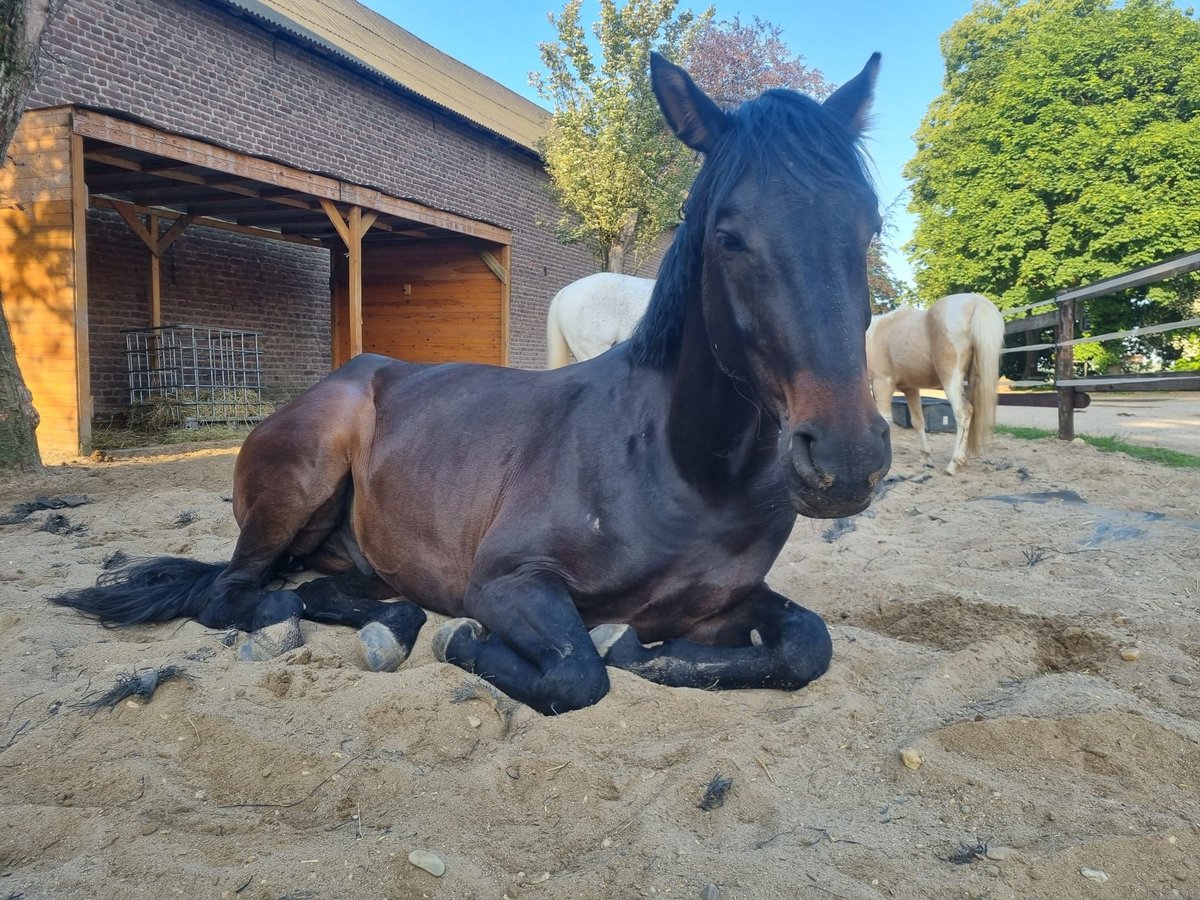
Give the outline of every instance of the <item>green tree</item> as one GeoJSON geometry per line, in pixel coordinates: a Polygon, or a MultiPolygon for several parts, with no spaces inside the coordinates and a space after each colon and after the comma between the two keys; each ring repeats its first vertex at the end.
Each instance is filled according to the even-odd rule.
{"type": "MultiPolygon", "coordinates": [[[[1054,293],[1200,247],[1200,23],[1165,0],[981,0],[941,38],[945,70],[942,94],[933,101],[917,133],[918,151],[904,171],[912,186],[909,209],[919,217],[909,250],[920,295],[930,299],[960,290],[983,291],[1007,309],[1046,298],[1054,293]]],[[[1151,304],[1105,303],[1089,334],[1175,318],[1193,302],[1194,281],[1179,279],[1150,293],[1151,304]]],[[[1169,336],[1158,342],[1169,349],[1169,336]]]]}
{"type": "MultiPolygon", "coordinates": [[[[6,161],[8,148],[14,136],[28,97],[36,81],[42,41],[47,26],[61,10],[65,0],[0,0],[0,162],[6,161]]],[[[38,469],[41,464],[35,433],[39,418],[20,372],[6,316],[2,311],[2,297],[0,297],[0,469],[38,469]]]]}
{"type": "Polygon", "coordinates": [[[558,225],[560,240],[586,242],[609,271],[623,271],[626,252],[644,250],[678,221],[679,210],[695,171],[691,152],[671,136],[664,126],[649,81],[649,54],[653,49],[674,60],[682,59],[698,25],[712,13],[677,12],[678,0],[630,0],[622,7],[614,0],[600,0],[600,19],[592,28],[603,58],[595,60],[580,20],[581,0],[568,0],[561,14],[548,16],[558,35],[557,41],[540,44],[540,55],[547,74],[531,73],[531,84],[552,104],[554,117],[541,149],[556,200],[565,213],[558,225]]]}

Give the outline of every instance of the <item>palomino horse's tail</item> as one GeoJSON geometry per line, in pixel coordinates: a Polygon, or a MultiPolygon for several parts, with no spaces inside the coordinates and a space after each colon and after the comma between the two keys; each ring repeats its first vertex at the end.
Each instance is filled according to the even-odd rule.
{"type": "Polygon", "coordinates": [[[968,435],[968,454],[980,455],[994,429],[999,375],[999,362],[1004,340],[1005,321],[994,305],[984,297],[974,305],[971,315],[970,332],[973,351],[969,378],[970,402],[973,410],[968,435]]]}
{"type": "Polygon", "coordinates": [[[98,620],[106,627],[117,627],[198,615],[208,602],[212,586],[217,577],[226,567],[227,563],[204,563],[185,558],[160,557],[130,563],[101,575],[96,585],[66,592],[50,599],[51,603],[76,609],[84,615],[98,620]]]}
{"type": "Polygon", "coordinates": [[[562,294],[556,294],[552,300],[548,311],[546,328],[547,336],[547,368],[553,369],[562,367],[571,362],[570,350],[559,322],[560,314],[559,301],[562,294]]]}

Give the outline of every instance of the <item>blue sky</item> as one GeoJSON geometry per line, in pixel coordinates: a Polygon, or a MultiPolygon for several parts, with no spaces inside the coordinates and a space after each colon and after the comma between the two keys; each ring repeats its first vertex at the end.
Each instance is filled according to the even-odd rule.
{"type": "MultiPolygon", "coordinates": [[[[971,0],[921,0],[913,3],[883,0],[723,0],[715,4],[718,19],[740,15],[744,22],[756,15],[782,27],[785,43],[832,82],[843,83],[859,71],[873,50],[884,54],[867,146],[874,162],[881,204],[888,207],[907,187],[900,171],[916,150],[912,138],[931,100],[940,93],[943,68],[939,47],[939,36],[971,9],[971,0]]],[[[362,0],[421,39],[519,93],[545,105],[528,84],[528,74],[541,68],[537,44],[555,37],[546,13],[562,10],[561,0],[451,0],[440,4],[421,0],[362,0]]],[[[893,242],[897,248],[910,238],[915,220],[906,213],[906,200],[895,207],[893,242]]],[[[910,266],[898,250],[888,256],[895,273],[909,280],[910,266]]],[[[583,20],[588,23],[597,19],[596,4],[585,2],[583,20]]]]}

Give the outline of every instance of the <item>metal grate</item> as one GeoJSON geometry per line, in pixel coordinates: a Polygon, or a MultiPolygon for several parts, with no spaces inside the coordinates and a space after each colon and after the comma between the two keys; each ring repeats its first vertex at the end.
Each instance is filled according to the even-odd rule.
{"type": "Polygon", "coordinates": [[[132,418],[150,420],[153,424],[195,427],[200,424],[222,423],[231,424],[257,422],[270,413],[270,406],[262,400],[262,374],[258,332],[193,325],[173,325],[124,331],[132,418]]]}

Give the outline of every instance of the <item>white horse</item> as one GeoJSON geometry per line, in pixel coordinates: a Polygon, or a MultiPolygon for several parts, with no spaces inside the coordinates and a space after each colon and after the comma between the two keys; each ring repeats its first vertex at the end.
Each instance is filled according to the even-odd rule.
{"type": "Polygon", "coordinates": [[[547,320],[547,348],[548,368],[558,368],[570,362],[568,351],[578,362],[600,355],[616,344],[629,338],[647,308],[655,280],[607,272],[602,272],[579,279],[560,290],[550,303],[547,320]]]}
{"type": "Polygon", "coordinates": [[[879,413],[889,419],[893,392],[899,390],[906,398],[913,427],[920,436],[922,458],[927,461],[931,455],[919,393],[920,388],[943,388],[956,418],[956,444],[947,472],[952,475],[967,464],[967,454],[979,455],[994,428],[1000,353],[1004,342],[1005,325],[999,310],[985,297],[978,294],[957,294],[944,297],[926,309],[902,308],[874,318],[866,334],[868,370],[879,413]]]}

